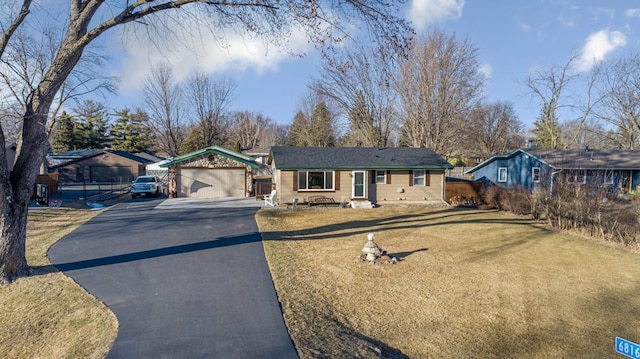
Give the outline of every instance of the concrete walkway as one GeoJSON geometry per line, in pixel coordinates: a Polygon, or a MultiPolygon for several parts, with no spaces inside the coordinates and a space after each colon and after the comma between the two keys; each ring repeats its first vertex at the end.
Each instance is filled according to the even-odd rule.
{"type": "Polygon", "coordinates": [[[154,208],[159,209],[185,209],[183,208],[194,209],[221,208],[259,208],[264,206],[264,200],[258,200],[254,197],[246,198],[213,198],[209,199],[205,198],[194,198],[188,197],[186,198],[168,198],[163,201],[154,208]]]}
{"type": "Polygon", "coordinates": [[[163,199],[125,202],[105,211],[54,245],[49,252],[51,262],[102,301],[114,312],[119,322],[119,333],[107,358],[298,358],[296,351],[286,329],[264,254],[261,238],[254,219],[257,208],[233,207],[155,209],[163,199]]]}

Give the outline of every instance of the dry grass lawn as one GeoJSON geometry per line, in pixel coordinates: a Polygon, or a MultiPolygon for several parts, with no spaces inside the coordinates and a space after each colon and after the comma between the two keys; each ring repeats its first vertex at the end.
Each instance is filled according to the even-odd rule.
{"type": "Polygon", "coordinates": [[[288,328],[302,358],[403,357],[424,358],[616,358],[614,346],[616,336],[640,342],[640,294],[640,256],[612,246],[546,229],[525,218],[489,211],[444,209],[384,208],[369,210],[331,209],[293,211],[261,210],[257,216],[269,264],[288,328]],[[364,264],[356,261],[370,231],[375,233],[378,245],[403,261],[394,265],[364,264]]]}
{"type": "Polygon", "coordinates": [[[46,253],[52,244],[98,213],[94,211],[66,209],[46,209],[30,213],[27,234],[27,258],[29,265],[35,268],[34,275],[0,287],[0,358],[104,358],[115,338],[117,331],[117,320],[104,304],[98,301],[73,281],[51,266],[46,253]]]}

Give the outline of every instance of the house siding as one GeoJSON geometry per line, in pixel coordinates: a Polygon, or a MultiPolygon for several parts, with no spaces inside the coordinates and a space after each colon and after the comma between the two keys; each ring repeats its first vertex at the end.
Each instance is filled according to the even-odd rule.
{"type": "Polygon", "coordinates": [[[410,201],[424,201],[425,199],[431,201],[443,200],[443,190],[444,170],[431,170],[427,171],[429,178],[429,186],[410,186],[411,176],[412,171],[406,170],[393,170],[388,172],[391,176],[391,184],[375,184],[376,192],[376,199],[371,201],[379,202],[387,200],[394,201],[400,199],[410,201]],[[398,192],[401,188],[402,192],[398,192]]]}
{"type": "Polygon", "coordinates": [[[499,186],[515,188],[515,187],[524,188],[531,190],[537,186],[533,181],[532,175],[533,175],[532,169],[538,166],[541,170],[541,183],[550,176],[551,168],[546,164],[533,157],[523,153],[519,153],[513,157],[506,159],[497,159],[474,172],[474,180],[482,182],[490,182],[499,186]],[[498,172],[499,168],[507,168],[507,182],[498,182],[498,172]]]}
{"type": "MultiPolygon", "coordinates": [[[[443,196],[444,170],[434,170],[426,171],[429,175],[429,186],[410,186],[411,170],[392,170],[387,172],[387,176],[391,175],[390,183],[380,184],[372,183],[373,171],[366,171],[366,187],[367,199],[375,203],[387,200],[394,201],[400,199],[410,201],[441,201],[443,196]],[[398,189],[402,189],[402,193],[398,193],[398,189]]],[[[305,202],[310,196],[321,195],[332,198],[338,202],[346,202],[352,199],[352,170],[336,170],[335,177],[339,177],[333,191],[298,191],[293,189],[298,187],[294,180],[297,175],[298,170],[274,170],[275,186],[280,203],[291,203],[295,197],[301,203],[305,202]]]]}
{"type": "Polygon", "coordinates": [[[98,169],[103,177],[102,183],[105,177],[110,179],[107,182],[121,183],[130,182],[138,176],[145,174],[145,166],[139,162],[110,153],[103,153],[98,155],[77,161],[59,167],[54,171],[58,172],[60,183],[75,183],[97,181],[97,179],[92,178],[92,168],[94,168],[93,177],[95,177],[98,169]]]}
{"type": "Polygon", "coordinates": [[[640,171],[632,171],[632,189],[635,190],[636,190],[636,192],[640,191],[640,171]]]}
{"type": "MultiPolygon", "coordinates": [[[[640,171],[633,169],[618,169],[615,163],[611,164],[602,161],[603,154],[595,153],[595,160],[580,158],[575,158],[577,154],[567,153],[567,163],[556,164],[554,169],[547,161],[558,161],[558,155],[540,158],[525,151],[495,158],[472,171],[475,181],[489,182],[502,187],[529,189],[535,191],[550,185],[552,176],[554,181],[562,180],[567,181],[569,176],[576,171],[583,171],[586,175],[586,182],[592,185],[598,186],[612,193],[616,191],[626,192],[640,189],[640,171]],[[507,168],[507,182],[498,182],[498,169],[501,167],[507,168]],[[540,167],[540,183],[533,183],[533,167],[540,167]],[[613,177],[613,185],[604,183],[605,174],[613,177]]],[[[625,154],[609,154],[605,161],[610,161],[612,156],[621,156],[625,154]]],[[[627,162],[624,166],[631,166],[627,162]]]]}

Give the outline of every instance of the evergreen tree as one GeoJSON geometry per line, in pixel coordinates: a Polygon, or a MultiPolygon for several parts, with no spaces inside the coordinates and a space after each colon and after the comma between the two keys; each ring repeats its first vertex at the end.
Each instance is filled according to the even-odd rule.
{"type": "Polygon", "coordinates": [[[81,106],[76,109],[77,115],[77,123],[75,129],[75,133],[78,140],[78,148],[87,149],[96,149],[103,148],[108,145],[109,141],[108,135],[108,120],[105,108],[103,104],[95,102],[91,100],[86,100],[81,106]]]}
{"type": "Polygon", "coordinates": [[[313,111],[309,125],[310,131],[313,135],[311,138],[311,146],[329,147],[335,145],[335,138],[333,124],[333,115],[329,110],[325,102],[321,101],[316,106],[313,111]]]}
{"type": "Polygon", "coordinates": [[[202,127],[198,125],[199,126],[193,126],[186,139],[181,143],[180,150],[181,154],[189,153],[204,148],[208,146],[204,140],[204,136],[203,134],[202,127]]]}
{"type": "Polygon", "coordinates": [[[292,146],[303,147],[309,146],[308,136],[309,128],[309,122],[306,117],[302,111],[298,111],[295,116],[290,126],[288,141],[288,145],[292,146]]]}
{"type": "Polygon", "coordinates": [[[60,153],[70,151],[76,149],[77,143],[75,132],[76,120],[64,111],[63,111],[56,121],[56,123],[51,145],[54,153],[60,153]]]}
{"type": "Polygon", "coordinates": [[[537,144],[539,149],[556,149],[561,147],[560,139],[561,137],[560,129],[553,105],[548,104],[543,106],[541,113],[537,120],[534,123],[534,129],[531,131],[537,144]]]}
{"type": "Polygon", "coordinates": [[[140,109],[137,109],[135,113],[131,113],[128,108],[125,108],[115,114],[117,117],[114,124],[111,128],[110,132],[113,140],[112,148],[133,153],[145,152],[149,150],[151,146],[151,131],[148,124],[148,115],[140,109]]]}
{"type": "Polygon", "coordinates": [[[354,105],[348,113],[349,125],[349,134],[347,135],[346,142],[347,145],[365,146],[384,146],[379,128],[375,122],[376,122],[368,107],[363,92],[358,92],[354,105]]]}

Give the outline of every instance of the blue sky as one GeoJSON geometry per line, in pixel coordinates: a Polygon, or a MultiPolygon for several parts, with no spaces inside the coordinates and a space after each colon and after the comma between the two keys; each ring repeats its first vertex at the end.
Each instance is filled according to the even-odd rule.
{"type": "MultiPolygon", "coordinates": [[[[530,127],[539,111],[538,106],[530,100],[522,83],[531,69],[553,65],[564,65],[574,51],[582,51],[579,71],[588,71],[595,62],[630,52],[640,52],[640,2],[628,0],[603,1],[583,0],[492,0],[488,1],[440,0],[412,0],[407,3],[405,15],[414,25],[419,33],[436,29],[468,40],[479,49],[479,59],[482,69],[490,78],[486,91],[487,101],[510,101],[514,103],[517,114],[526,127],[530,127]]],[[[198,55],[179,49],[161,53],[149,46],[130,40],[125,47],[119,43],[120,36],[111,36],[112,68],[113,74],[121,77],[119,95],[110,99],[110,106],[142,106],[139,87],[154,59],[163,58],[175,64],[178,78],[183,78],[193,71],[200,70],[232,79],[237,85],[236,95],[231,109],[259,112],[285,125],[291,121],[311,79],[316,75],[320,58],[301,34],[296,34],[290,42],[294,50],[307,53],[305,58],[293,57],[274,48],[268,48],[260,41],[245,41],[239,36],[228,36],[229,48],[223,49],[209,41],[197,51],[198,55]]]]}

